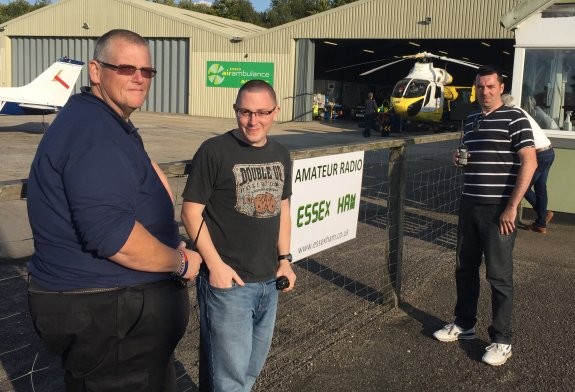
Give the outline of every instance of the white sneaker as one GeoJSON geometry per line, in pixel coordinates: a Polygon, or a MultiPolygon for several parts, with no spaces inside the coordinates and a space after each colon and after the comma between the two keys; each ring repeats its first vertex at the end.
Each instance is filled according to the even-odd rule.
{"type": "Polygon", "coordinates": [[[493,343],[486,348],[486,352],[482,358],[483,362],[493,366],[498,366],[503,365],[512,354],[511,344],[493,343]]]}
{"type": "Polygon", "coordinates": [[[448,342],[459,340],[468,340],[475,339],[475,327],[470,328],[472,329],[464,330],[454,323],[450,323],[438,331],[434,332],[433,336],[439,341],[448,342]]]}

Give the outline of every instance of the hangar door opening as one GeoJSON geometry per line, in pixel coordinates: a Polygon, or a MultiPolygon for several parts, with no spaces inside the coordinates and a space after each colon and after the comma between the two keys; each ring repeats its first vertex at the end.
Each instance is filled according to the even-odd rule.
{"type": "MultiPolygon", "coordinates": [[[[389,101],[395,85],[407,75],[415,63],[415,59],[403,59],[403,57],[425,52],[475,64],[493,64],[501,68],[506,76],[505,83],[506,91],[510,91],[512,78],[514,45],[514,39],[445,39],[441,40],[421,39],[326,39],[313,39],[315,46],[314,81],[313,93],[316,99],[339,107],[342,119],[351,118],[356,107],[363,105],[368,92],[373,92],[378,105],[389,101]],[[382,68],[366,75],[361,74],[382,66],[382,68]]],[[[444,69],[453,76],[452,86],[472,86],[476,69],[440,59],[430,60],[435,67],[444,69]]]]}
{"type": "MultiPolygon", "coordinates": [[[[189,105],[189,44],[187,39],[171,39],[153,38],[148,40],[150,47],[153,66],[157,68],[158,73],[153,80],[148,98],[141,109],[147,111],[187,114],[189,105]]],[[[74,88],[74,93],[80,93],[80,87],[89,85],[89,80],[87,64],[92,58],[97,38],[71,37],[13,37],[12,42],[12,86],[23,86],[34,79],[59,58],[66,56],[86,63],[74,88]]]]}

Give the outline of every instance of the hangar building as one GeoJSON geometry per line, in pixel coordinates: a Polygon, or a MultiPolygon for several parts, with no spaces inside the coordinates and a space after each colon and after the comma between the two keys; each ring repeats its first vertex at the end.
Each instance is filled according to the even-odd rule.
{"type": "MultiPolygon", "coordinates": [[[[320,93],[337,103],[349,107],[360,103],[370,89],[383,96],[412,66],[404,63],[361,78],[359,73],[402,55],[428,51],[483,64],[492,63],[509,70],[513,67],[513,32],[500,25],[500,17],[519,4],[521,0],[362,0],[271,29],[140,0],[63,0],[0,25],[0,86],[18,86],[29,82],[57,58],[64,56],[88,62],[91,58],[95,41],[100,35],[113,28],[124,28],[136,31],[149,40],[155,65],[159,71],[143,110],[187,114],[197,116],[233,117],[232,104],[239,85],[247,79],[262,78],[271,82],[277,91],[281,111],[278,121],[308,121],[312,119],[312,101],[314,94],[320,93]]],[[[458,84],[471,84],[473,74],[449,64],[449,72],[453,74],[458,84]]],[[[76,88],[89,82],[85,69],[76,88]]]]}

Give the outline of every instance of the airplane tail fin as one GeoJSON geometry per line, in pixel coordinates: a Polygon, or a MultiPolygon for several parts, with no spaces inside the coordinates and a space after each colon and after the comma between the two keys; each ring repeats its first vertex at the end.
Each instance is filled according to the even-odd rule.
{"type": "Polygon", "coordinates": [[[27,85],[20,87],[4,88],[0,88],[0,98],[5,101],[19,102],[21,106],[34,105],[40,105],[50,107],[60,107],[64,105],[73,91],[76,82],[85,63],[64,57],[59,59],[27,85]]]}

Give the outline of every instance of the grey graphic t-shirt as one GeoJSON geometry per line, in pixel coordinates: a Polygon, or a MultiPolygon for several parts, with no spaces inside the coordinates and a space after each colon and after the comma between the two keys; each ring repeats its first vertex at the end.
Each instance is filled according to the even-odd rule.
{"type": "Polygon", "coordinates": [[[281,201],[291,196],[291,160],[286,148],[269,138],[264,147],[253,147],[236,138],[231,131],[204,142],[194,157],[186,186],[183,195],[184,199],[206,205],[204,217],[213,242],[222,259],[236,271],[244,281],[250,282],[261,281],[273,278],[277,267],[277,246],[281,201]]]}

